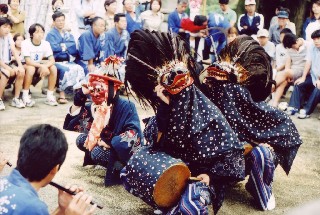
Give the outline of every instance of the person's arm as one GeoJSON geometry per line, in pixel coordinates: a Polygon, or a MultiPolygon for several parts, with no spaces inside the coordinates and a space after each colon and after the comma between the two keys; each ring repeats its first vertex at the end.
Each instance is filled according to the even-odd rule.
{"type": "Polygon", "coordinates": [[[63,51],[62,50],[60,43],[58,42],[57,41],[54,37],[54,35],[50,32],[49,32],[46,37],[46,42],[47,40],[50,44],[51,48],[54,53],[58,53],[63,51]]]}
{"type": "Polygon", "coordinates": [[[294,84],[297,85],[301,84],[302,83],[306,80],[307,75],[310,73],[311,65],[311,61],[306,61],[306,64],[305,64],[303,73],[301,77],[296,80],[294,84]]]}
{"type": "Polygon", "coordinates": [[[239,33],[243,30],[243,26],[242,19],[244,15],[245,14],[243,14],[239,16],[237,27],[239,31],[239,33]]]}
{"type": "Polygon", "coordinates": [[[176,33],[183,32],[180,30],[184,30],[182,29],[181,29],[179,25],[177,25],[176,21],[177,21],[174,16],[175,14],[176,13],[171,13],[170,15],[169,13],[168,22],[168,30],[171,31],[172,29],[172,32],[176,33]]]}
{"type": "Polygon", "coordinates": [[[233,11],[232,14],[230,21],[230,26],[232,27],[236,24],[237,20],[237,15],[235,11],[233,11]]]}
{"type": "Polygon", "coordinates": [[[8,14],[8,18],[15,24],[17,24],[23,22],[25,19],[25,13],[22,11],[21,11],[16,15],[18,16],[13,16],[11,12],[11,10],[9,10],[8,14]]]}
{"type": "Polygon", "coordinates": [[[1,67],[7,70],[11,71],[13,69],[11,67],[6,64],[0,59],[0,67],[1,67]]]}
{"type": "Polygon", "coordinates": [[[259,14],[260,20],[260,24],[258,26],[259,31],[260,30],[264,28],[264,16],[261,14],[259,14]]]}

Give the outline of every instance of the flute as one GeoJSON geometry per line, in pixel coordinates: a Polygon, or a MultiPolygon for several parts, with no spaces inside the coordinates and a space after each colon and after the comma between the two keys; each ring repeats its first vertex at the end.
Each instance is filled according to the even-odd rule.
{"type": "Polygon", "coordinates": [[[10,162],[6,162],[6,164],[10,167],[12,167],[12,164],[10,162]]]}
{"type": "MultiPolygon", "coordinates": [[[[58,189],[59,189],[71,195],[76,195],[76,192],[73,192],[60,185],[56,183],[51,181],[49,184],[57,188],[58,189]]],[[[103,206],[101,206],[97,204],[97,208],[102,209],[103,209],[103,206]]],[[[96,204],[96,202],[95,204],[92,200],[90,203],[92,205],[96,204]]]]}

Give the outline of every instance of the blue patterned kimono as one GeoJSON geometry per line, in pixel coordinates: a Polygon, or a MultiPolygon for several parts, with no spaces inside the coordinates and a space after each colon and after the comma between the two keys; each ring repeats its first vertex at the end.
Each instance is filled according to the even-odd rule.
{"type": "Polygon", "coordinates": [[[71,87],[71,93],[73,90],[72,88],[77,88],[81,86],[81,82],[85,80],[85,76],[83,68],[75,63],[71,62],[72,58],[77,56],[78,52],[76,47],[76,43],[73,35],[66,31],[62,36],[58,30],[59,29],[53,28],[48,32],[46,39],[49,42],[53,52],[56,63],[55,64],[58,70],[59,86],[58,86],[60,90],[65,91],[69,87],[71,87]],[[61,44],[65,44],[66,48],[66,51],[62,51],[61,44]],[[66,63],[59,63],[64,62],[66,63]]]}
{"type": "Polygon", "coordinates": [[[85,74],[88,74],[88,70],[87,65],[89,60],[93,59],[95,65],[99,65],[104,59],[104,54],[102,50],[103,45],[104,47],[105,38],[105,34],[101,34],[98,38],[95,37],[91,28],[85,32],[79,37],[78,42],[78,53],[79,51],[78,57],[76,61],[76,63],[80,65],[84,68],[85,74]]]}
{"type": "Polygon", "coordinates": [[[129,13],[126,13],[127,26],[127,30],[129,33],[130,34],[136,30],[142,29],[142,24],[141,19],[138,15],[137,13],[136,16],[136,20],[135,20],[131,17],[129,13]]]}
{"type": "Polygon", "coordinates": [[[105,33],[105,43],[102,49],[104,51],[105,57],[106,58],[112,55],[115,55],[125,58],[129,40],[130,39],[128,31],[124,30],[122,32],[120,36],[116,28],[114,28],[116,27],[112,28],[105,33]]]}
{"type": "MultiPolygon", "coordinates": [[[[112,110],[109,122],[102,131],[100,136],[102,140],[111,146],[111,149],[104,149],[103,147],[96,145],[90,153],[86,148],[85,150],[84,144],[91,127],[94,117],[93,119],[94,104],[83,104],[79,113],[74,116],[67,114],[64,124],[64,129],[72,131],[76,131],[82,133],[77,140],[77,144],[79,148],[89,154],[94,164],[98,164],[107,168],[107,173],[112,173],[116,167],[117,161],[124,165],[125,165],[133,153],[140,147],[142,136],[140,125],[140,121],[134,104],[127,100],[117,97],[113,103],[112,110]]],[[[106,175],[105,183],[106,185],[110,182],[108,177],[112,177],[110,175],[106,175]]],[[[86,97],[82,94],[81,98],[85,101],[86,97]]],[[[75,97],[79,96],[79,91],[78,93],[75,97]]]]}

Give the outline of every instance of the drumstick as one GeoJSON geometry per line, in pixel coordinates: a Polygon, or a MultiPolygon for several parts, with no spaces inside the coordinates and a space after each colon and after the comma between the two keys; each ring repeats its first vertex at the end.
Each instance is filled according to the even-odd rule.
{"type": "Polygon", "coordinates": [[[195,177],[189,177],[189,180],[192,181],[201,181],[202,179],[195,177]]]}
{"type": "MultiPolygon", "coordinates": [[[[76,192],[73,192],[60,185],[56,183],[51,181],[49,184],[67,193],[71,195],[76,195],[76,192]]],[[[103,209],[103,206],[101,206],[97,204],[97,208],[102,209],[103,209]]],[[[95,204],[92,200],[90,203],[92,205],[96,204],[96,202],[95,204]]]]}

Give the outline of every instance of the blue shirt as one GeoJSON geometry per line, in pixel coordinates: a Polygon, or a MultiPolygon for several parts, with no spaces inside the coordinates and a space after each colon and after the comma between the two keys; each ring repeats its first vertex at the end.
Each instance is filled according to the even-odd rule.
{"type": "Polygon", "coordinates": [[[122,31],[121,35],[120,35],[115,27],[113,28],[112,28],[105,33],[105,43],[103,48],[102,46],[102,50],[104,51],[105,58],[109,57],[111,55],[116,55],[125,58],[129,40],[130,39],[128,31],[124,30],[122,31]]]}
{"type": "Polygon", "coordinates": [[[320,77],[320,60],[319,62],[320,56],[320,49],[318,48],[313,44],[309,47],[308,52],[306,58],[307,61],[311,62],[310,76],[311,74],[313,84],[315,85],[315,83],[320,77]]]}
{"type": "Polygon", "coordinates": [[[10,175],[6,177],[0,178],[0,214],[4,214],[8,215],[12,214],[19,215],[49,215],[48,208],[44,202],[40,200],[37,192],[26,179],[22,176],[18,170],[14,169],[13,170],[10,175]]]}

